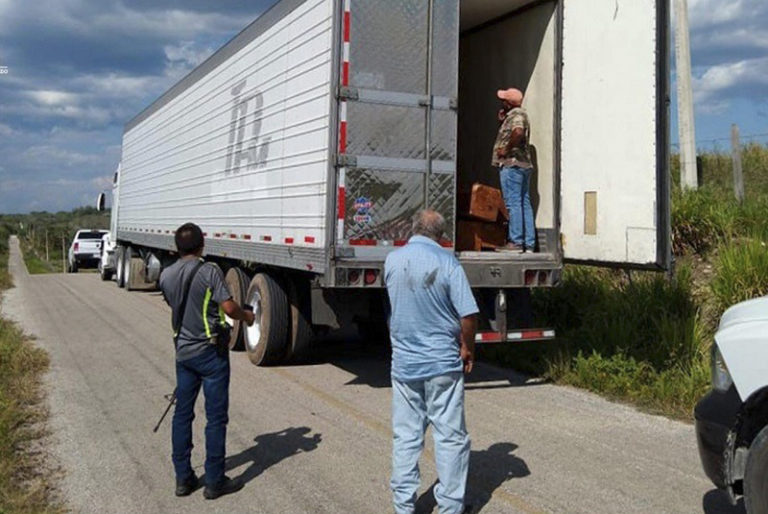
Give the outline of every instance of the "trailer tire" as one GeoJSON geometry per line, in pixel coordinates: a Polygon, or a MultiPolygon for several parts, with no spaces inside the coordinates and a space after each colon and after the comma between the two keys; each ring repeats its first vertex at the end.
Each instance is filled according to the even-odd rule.
{"type": "Polygon", "coordinates": [[[71,263],[69,271],[71,272],[69,273],[78,273],[77,261],[73,261],[75,262],[71,263]]]}
{"type": "MultiPolygon", "coordinates": [[[[225,281],[232,296],[233,301],[241,307],[245,304],[244,300],[248,292],[249,282],[249,278],[241,268],[237,267],[233,267],[228,270],[225,276],[225,281]]],[[[230,351],[241,351],[245,350],[245,333],[243,321],[237,320],[232,320],[228,318],[227,321],[231,324],[232,328],[229,346],[230,351]]]]}
{"type": "Polygon", "coordinates": [[[746,510],[748,514],[768,514],[768,489],[765,485],[766,477],[768,477],[768,427],[764,427],[750,445],[743,482],[744,488],[744,497],[746,510]]]}
{"type": "Polygon", "coordinates": [[[125,285],[125,271],[124,267],[125,255],[125,248],[119,245],[116,249],[116,282],[118,287],[122,289],[125,285]]]}
{"type": "Polygon", "coordinates": [[[253,306],[256,320],[253,326],[245,329],[245,345],[248,356],[252,363],[258,366],[264,366],[278,364],[284,358],[288,339],[290,322],[288,302],[284,288],[275,278],[266,273],[257,273],[252,280],[245,298],[247,303],[253,306]]]}
{"type": "Polygon", "coordinates": [[[301,277],[289,281],[288,294],[291,326],[291,330],[286,350],[286,360],[295,363],[306,361],[311,353],[314,332],[312,327],[310,287],[309,282],[301,277]]]}
{"type": "Polygon", "coordinates": [[[113,271],[105,269],[103,265],[100,263],[99,267],[99,271],[100,277],[102,281],[107,281],[111,280],[113,275],[113,271]]]}

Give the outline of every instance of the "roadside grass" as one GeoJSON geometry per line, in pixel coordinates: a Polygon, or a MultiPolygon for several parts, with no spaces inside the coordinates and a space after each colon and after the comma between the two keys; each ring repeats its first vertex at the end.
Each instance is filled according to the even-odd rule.
{"type": "Polygon", "coordinates": [[[679,167],[675,158],[672,164],[672,240],[677,272],[672,280],[654,272],[630,272],[573,266],[565,266],[562,286],[550,290],[533,291],[533,305],[538,325],[556,327],[558,338],[554,343],[532,343],[483,348],[479,351],[486,359],[563,384],[584,388],[613,399],[630,403],[648,411],[690,421],[695,404],[710,388],[709,354],[719,319],[725,309],[741,301],[768,294],[768,146],[752,144],[745,146],[742,154],[746,195],[744,203],[738,203],[733,195],[730,155],[718,151],[702,154],[702,186],[696,191],[682,191],[678,188],[679,167]]]}
{"type": "MultiPolygon", "coordinates": [[[[42,376],[49,366],[49,360],[46,352],[38,348],[11,322],[0,317],[0,513],[6,514],[37,513],[56,513],[64,511],[53,499],[50,479],[41,467],[43,463],[42,451],[36,447],[46,432],[47,411],[43,403],[42,376]]],[[[0,229],[0,291],[13,286],[7,268],[7,233],[0,229]]]]}

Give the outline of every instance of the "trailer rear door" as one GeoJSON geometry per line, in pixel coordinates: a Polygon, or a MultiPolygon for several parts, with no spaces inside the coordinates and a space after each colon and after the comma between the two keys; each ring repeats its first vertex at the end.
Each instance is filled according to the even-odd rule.
{"type": "MultiPolygon", "coordinates": [[[[371,256],[384,255],[389,248],[402,244],[409,235],[413,213],[426,206],[436,209],[446,217],[447,225],[453,232],[456,132],[456,115],[459,7],[456,1],[401,0],[384,2],[377,0],[344,0],[341,33],[339,106],[338,219],[336,234],[337,246],[356,249],[339,255],[371,256]]],[[[451,232],[446,239],[454,240],[451,232]]]]}
{"type": "Polygon", "coordinates": [[[668,0],[637,0],[613,2],[565,0],[562,5],[561,172],[561,229],[565,257],[570,260],[625,266],[666,267],[670,259],[668,165],[668,0]]]}

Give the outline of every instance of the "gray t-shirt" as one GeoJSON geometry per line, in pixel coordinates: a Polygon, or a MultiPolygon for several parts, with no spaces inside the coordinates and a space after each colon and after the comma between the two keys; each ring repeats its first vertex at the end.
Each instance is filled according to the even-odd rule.
{"type": "MultiPolygon", "coordinates": [[[[178,340],[176,356],[178,362],[201,355],[209,347],[211,338],[216,336],[216,327],[225,320],[220,307],[222,303],[232,298],[221,270],[215,263],[205,263],[198,271],[191,284],[183,321],[178,340]]],[[[167,303],[174,309],[178,309],[183,301],[184,285],[199,261],[195,259],[179,259],[176,263],[162,271],[159,281],[159,286],[167,303]]]]}

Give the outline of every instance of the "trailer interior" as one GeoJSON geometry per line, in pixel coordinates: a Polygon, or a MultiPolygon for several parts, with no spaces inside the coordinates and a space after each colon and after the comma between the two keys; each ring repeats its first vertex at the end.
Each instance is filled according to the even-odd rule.
{"type": "MultiPolygon", "coordinates": [[[[457,246],[462,261],[495,259],[554,260],[558,251],[558,236],[556,157],[557,56],[557,1],[491,0],[462,0],[460,18],[458,144],[457,192],[465,197],[476,182],[500,189],[499,170],[491,166],[492,150],[499,126],[497,113],[501,106],[496,94],[497,90],[515,87],[525,92],[524,107],[529,114],[531,127],[530,138],[535,170],[531,177],[530,191],[537,232],[537,253],[513,254],[502,252],[469,250],[457,246]]],[[[461,230],[471,226],[457,221],[457,241],[463,240],[461,230]]],[[[459,207],[457,219],[463,218],[459,207]]]]}

